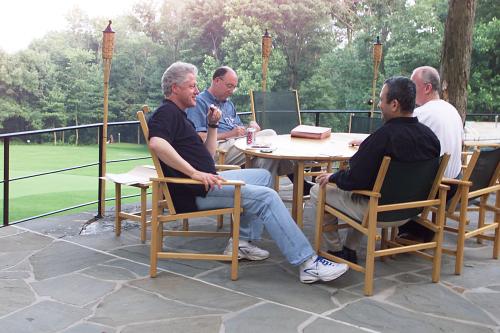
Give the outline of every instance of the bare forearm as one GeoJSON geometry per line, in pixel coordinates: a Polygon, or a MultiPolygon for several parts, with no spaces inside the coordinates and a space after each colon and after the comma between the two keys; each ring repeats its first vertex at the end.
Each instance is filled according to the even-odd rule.
{"type": "Polygon", "coordinates": [[[211,155],[211,156],[215,156],[215,154],[217,146],[217,141],[218,137],[217,128],[209,128],[207,133],[206,135],[205,146],[211,155]]]}

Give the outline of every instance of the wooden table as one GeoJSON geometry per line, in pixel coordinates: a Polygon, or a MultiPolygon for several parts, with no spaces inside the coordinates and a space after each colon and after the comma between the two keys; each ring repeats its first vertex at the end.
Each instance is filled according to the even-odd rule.
{"type": "Polygon", "coordinates": [[[273,149],[276,149],[271,153],[265,153],[247,146],[245,138],[240,139],[235,142],[235,147],[244,152],[246,157],[246,167],[251,167],[251,161],[253,157],[266,158],[284,160],[290,160],[295,162],[293,191],[292,210],[292,217],[301,228],[303,224],[303,197],[304,163],[308,161],[328,162],[329,161],[343,161],[347,160],[357,151],[357,147],[349,146],[349,142],[355,139],[365,139],[369,134],[345,133],[332,133],[331,137],[321,140],[293,138],[288,134],[275,136],[261,137],[257,139],[257,143],[262,144],[270,144],[273,149]]]}

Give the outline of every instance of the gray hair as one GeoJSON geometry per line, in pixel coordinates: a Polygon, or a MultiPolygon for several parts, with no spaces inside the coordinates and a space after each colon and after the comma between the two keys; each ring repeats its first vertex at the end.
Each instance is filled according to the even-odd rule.
{"type": "Polygon", "coordinates": [[[438,92],[440,91],[440,76],[437,70],[434,68],[430,66],[424,66],[416,68],[414,72],[419,72],[420,77],[424,83],[430,83],[432,87],[432,90],[438,92]]]}
{"type": "Polygon", "coordinates": [[[175,62],[167,68],[162,77],[161,85],[163,93],[166,97],[170,96],[172,92],[172,86],[175,84],[179,85],[185,82],[188,74],[193,73],[191,74],[197,75],[198,71],[195,65],[183,62],[175,62]]]}

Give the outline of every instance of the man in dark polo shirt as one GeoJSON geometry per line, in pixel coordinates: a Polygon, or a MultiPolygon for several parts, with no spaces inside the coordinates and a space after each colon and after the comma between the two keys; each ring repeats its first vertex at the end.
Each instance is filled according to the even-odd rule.
{"type": "MultiPolygon", "coordinates": [[[[325,186],[328,182],[335,183],[337,187],[327,186],[326,200],[328,204],[337,208],[355,219],[362,220],[368,204],[368,198],[352,194],[351,190],[369,189],[373,187],[383,156],[389,156],[395,160],[408,162],[428,160],[440,156],[440,144],[438,139],[431,129],[420,123],[417,118],[412,116],[415,106],[416,86],[410,79],[403,77],[394,77],[385,81],[380,96],[379,106],[384,120],[384,125],[362,142],[357,153],[350,160],[348,169],[339,171],[333,174],[324,174],[316,178],[319,185],[315,185],[311,191],[311,196],[313,203],[317,203],[318,186],[325,186]]],[[[323,238],[328,250],[337,256],[353,262],[357,261],[356,250],[363,235],[356,230],[350,229],[343,247],[337,232],[324,233],[323,238]]],[[[338,221],[330,215],[325,215],[325,223],[334,224],[338,221]]]]}
{"type": "MultiPolygon", "coordinates": [[[[294,265],[300,265],[300,280],[304,283],[333,280],[345,273],[349,269],[347,265],[334,263],[316,255],[307,239],[293,220],[277,193],[270,188],[273,179],[267,170],[257,169],[234,170],[216,173],[213,157],[215,152],[218,122],[220,118],[220,111],[208,111],[208,128],[207,137],[204,142],[198,135],[192,122],[187,118],[185,109],[196,105],[196,96],[199,92],[196,80],[197,68],[193,65],[176,61],[164,72],[162,79],[162,89],[166,99],[162,105],[156,110],[148,121],[150,141],[150,148],[158,155],[165,175],[200,180],[204,185],[183,185],[169,186],[175,206],[180,212],[229,207],[233,205],[234,186],[224,185],[224,179],[241,180],[246,183],[241,190],[241,205],[243,209],[240,226],[239,257],[251,260],[263,260],[269,257],[269,252],[251,244],[255,240],[260,240],[263,228],[266,229],[288,261],[294,265]]],[[[232,250],[232,239],[224,252],[229,255],[232,250]]]]}

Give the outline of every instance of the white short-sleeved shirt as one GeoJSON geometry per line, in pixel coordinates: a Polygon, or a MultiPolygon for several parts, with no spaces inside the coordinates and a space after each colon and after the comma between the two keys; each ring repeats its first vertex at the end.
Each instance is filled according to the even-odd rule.
{"type": "Polygon", "coordinates": [[[450,153],[450,160],[445,171],[445,177],[452,178],[456,178],[459,174],[461,170],[461,159],[462,143],[464,136],[463,124],[460,115],[454,106],[443,100],[432,100],[419,107],[414,110],[414,114],[418,119],[422,123],[429,127],[439,139],[441,147],[441,154],[450,153]]]}

